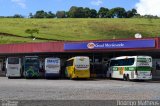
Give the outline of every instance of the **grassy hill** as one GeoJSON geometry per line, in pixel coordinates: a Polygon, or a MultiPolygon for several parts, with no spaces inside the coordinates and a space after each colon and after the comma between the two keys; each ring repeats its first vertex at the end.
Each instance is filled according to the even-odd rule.
{"type": "Polygon", "coordinates": [[[90,40],[107,39],[111,39],[116,38],[114,39],[125,38],[133,38],[135,33],[141,33],[143,37],[151,37],[160,36],[160,19],[108,19],[20,19],[0,18],[0,43],[9,43],[30,42],[41,42],[45,41],[66,40],[90,40]],[[38,38],[42,38],[33,41],[29,34],[25,33],[26,28],[27,29],[33,29],[35,28],[39,29],[39,34],[34,35],[38,38]]]}

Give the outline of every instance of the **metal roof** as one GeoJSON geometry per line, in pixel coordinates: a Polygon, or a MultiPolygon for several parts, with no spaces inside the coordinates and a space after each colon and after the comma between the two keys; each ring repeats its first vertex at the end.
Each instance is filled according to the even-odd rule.
{"type": "MultiPolygon", "coordinates": [[[[134,40],[136,39],[123,39],[107,40],[96,40],[80,41],[67,41],[61,42],[63,41],[49,42],[33,43],[27,43],[11,44],[4,44],[0,45],[0,54],[4,54],[6,53],[10,54],[15,53],[13,54],[18,53],[53,53],[51,52],[55,53],[59,53],[72,52],[99,52],[116,51],[125,51],[142,50],[158,50],[156,49],[160,48],[160,38],[156,37],[158,38],[143,38],[146,39],[154,39],[156,41],[155,48],[141,48],[135,49],[137,48],[131,49],[109,49],[93,50],[88,50],[82,51],[84,50],[80,50],[72,51],[74,50],[66,51],[64,49],[64,44],[67,43],[75,42],[76,44],[76,42],[80,43],[85,42],[102,42],[107,41],[105,42],[113,41],[111,42],[116,41],[121,41],[134,40]]],[[[143,40],[142,38],[141,40],[143,40]]]]}
{"type": "Polygon", "coordinates": [[[32,43],[16,44],[6,44],[0,45],[0,52],[1,54],[8,53],[37,53],[52,52],[64,52],[63,49],[63,44],[65,43],[61,42],[44,42],[42,43],[32,43]]]}

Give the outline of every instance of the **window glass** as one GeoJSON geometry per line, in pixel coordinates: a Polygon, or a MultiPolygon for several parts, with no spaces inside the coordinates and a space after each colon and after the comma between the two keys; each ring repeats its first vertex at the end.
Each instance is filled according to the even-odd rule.
{"type": "Polygon", "coordinates": [[[134,64],[134,60],[136,60],[134,58],[131,58],[127,59],[123,59],[115,60],[111,60],[110,66],[129,66],[134,64]]]}
{"type": "Polygon", "coordinates": [[[73,64],[73,60],[69,60],[68,62],[67,60],[67,66],[72,66],[73,64]]]}
{"type": "Polygon", "coordinates": [[[26,58],[25,61],[26,64],[38,64],[39,62],[38,58],[26,58]]]}
{"type": "Polygon", "coordinates": [[[19,58],[8,58],[8,64],[19,64],[19,58]]]}

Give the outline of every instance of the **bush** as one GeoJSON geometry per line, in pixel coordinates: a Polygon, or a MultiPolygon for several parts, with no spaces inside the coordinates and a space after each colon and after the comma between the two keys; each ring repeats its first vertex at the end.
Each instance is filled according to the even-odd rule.
{"type": "Polygon", "coordinates": [[[35,38],[34,33],[37,33],[38,35],[39,31],[38,29],[27,29],[26,28],[25,33],[31,34],[30,35],[31,38],[35,38]]]}

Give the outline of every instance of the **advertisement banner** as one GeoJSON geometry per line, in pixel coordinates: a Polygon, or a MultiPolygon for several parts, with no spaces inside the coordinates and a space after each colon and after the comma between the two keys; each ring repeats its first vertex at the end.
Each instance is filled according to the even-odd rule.
{"type": "Polygon", "coordinates": [[[155,40],[153,39],[149,39],[151,40],[134,40],[120,41],[106,42],[108,41],[104,42],[83,42],[81,43],[79,42],[75,43],[77,42],[73,43],[65,43],[64,46],[64,50],[87,50],[94,49],[92,50],[99,49],[112,49],[127,48],[132,48],[130,49],[135,48],[154,48],[155,46],[155,40]]]}

